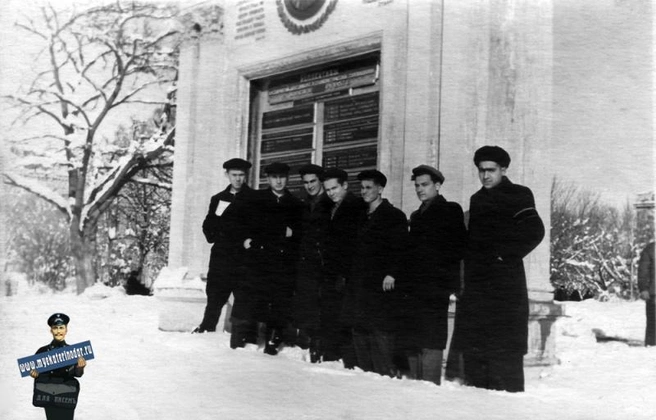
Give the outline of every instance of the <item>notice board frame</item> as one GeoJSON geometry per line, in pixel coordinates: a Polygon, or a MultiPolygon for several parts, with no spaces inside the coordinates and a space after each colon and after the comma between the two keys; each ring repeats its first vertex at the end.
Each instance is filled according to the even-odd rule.
{"type": "MultiPolygon", "coordinates": [[[[380,103],[381,99],[380,48],[365,53],[344,57],[337,57],[332,61],[297,69],[291,72],[251,80],[251,97],[249,123],[249,158],[254,164],[253,175],[250,181],[252,188],[266,188],[264,168],[261,163],[276,160],[284,162],[287,157],[292,158],[309,154],[311,163],[322,165],[324,161],[324,153],[334,154],[338,151],[347,151],[362,152],[364,146],[375,155],[375,159],[367,158],[372,164],[355,168],[347,167],[342,168],[349,172],[378,168],[380,161],[380,132],[381,122],[380,103]],[[268,93],[271,86],[283,86],[291,91],[301,89],[296,87],[293,80],[296,76],[303,89],[311,79],[316,85],[325,86],[320,77],[332,78],[339,77],[333,69],[346,65],[348,73],[359,72],[358,65],[362,65],[363,73],[371,75],[374,66],[376,76],[370,84],[363,83],[362,78],[345,78],[347,83],[352,79],[354,86],[327,92],[323,90],[312,97],[300,94],[298,99],[280,103],[279,97],[271,103],[268,93]],[[324,130],[325,104],[350,98],[360,100],[366,97],[375,97],[377,101],[375,112],[370,112],[366,115],[344,118],[332,121],[332,125],[341,127],[341,141],[328,144],[324,143],[324,130]],[[306,111],[309,106],[313,107],[313,119],[310,123],[307,118],[293,116],[295,111],[306,111]],[[289,116],[287,125],[282,118],[273,124],[263,124],[265,118],[275,116],[289,116]],[[306,136],[312,132],[312,141],[306,136]],[[310,77],[302,78],[310,73],[310,77]]],[[[290,173],[290,187],[296,193],[300,191],[300,179],[294,167],[290,173]]]]}

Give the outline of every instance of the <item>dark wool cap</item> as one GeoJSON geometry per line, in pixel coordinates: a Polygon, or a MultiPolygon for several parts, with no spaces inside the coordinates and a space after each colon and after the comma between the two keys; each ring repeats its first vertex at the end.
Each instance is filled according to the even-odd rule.
{"type": "Polygon", "coordinates": [[[412,176],[413,181],[417,177],[423,175],[430,175],[433,180],[441,184],[445,182],[445,178],[441,172],[437,169],[431,166],[427,165],[421,165],[412,169],[413,178],[412,176]]]}
{"type": "Polygon", "coordinates": [[[336,168],[330,168],[325,170],[321,176],[321,180],[322,182],[328,179],[334,179],[332,178],[338,179],[340,183],[342,183],[348,180],[348,174],[343,170],[336,168]]]}
{"type": "Polygon", "coordinates": [[[324,171],[323,167],[313,164],[308,164],[304,165],[298,169],[298,173],[302,176],[306,175],[307,174],[314,174],[318,176],[322,176],[321,175],[324,171]]]}
{"type": "Polygon", "coordinates": [[[512,160],[509,155],[503,148],[496,146],[483,146],[476,151],[474,155],[474,162],[477,167],[481,161],[492,161],[497,163],[502,167],[507,168],[512,160]]]}
{"type": "Polygon", "coordinates": [[[47,322],[49,326],[60,325],[68,325],[70,318],[66,314],[60,313],[55,313],[48,318],[47,322]]]}
{"type": "Polygon", "coordinates": [[[384,174],[377,170],[365,170],[360,173],[357,177],[358,180],[371,180],[378,185],[385,187],[387,182],[387,178],[384,174]]]}
{"type": "Polygon", "coordinates": [[[227,170],[235,169],[240,170],[247,171],[251,168],[252,164],[249,162],[245,160],[238,158],[234,158],[227,161],[223,164],[223,168],[227,170]]]}
{"type": "Polygon", "coordinates": [[[288,175],[290,168],[287,164],[280,162],[274,162],[265,167],[265,171],[267,175],[288,175]]]}

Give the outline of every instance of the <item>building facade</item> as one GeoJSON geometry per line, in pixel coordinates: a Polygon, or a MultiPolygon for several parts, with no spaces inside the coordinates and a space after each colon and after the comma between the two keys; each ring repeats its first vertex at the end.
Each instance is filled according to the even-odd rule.
{"type": "MultiPolygon", "coordinates": [[[[210,249],[200,229],[211,196],[227,185],[220,165],[234,156],[253,162],[250,184],[257,189],[262,181],[262,167],[272,160],[286,161],[292,168],[291,189],[301,189],[294,168],[309,162],[346,169],[353,178],[362,169],[377,168],[389,177],[384,196],[408,215],[419,206],[411,179],[411,169],[420,164],[436,165],[446,177],[441,193],[467,210],[470,196],[481,187],[472,160],[475,149],[487,144],[503,146],[513,158],[507,176],[514,182],[529,186],[535,194],[537,209],[547,227],[550,221],[552,88],[553,56],[553,2],[524,0],[475,0],[464,2],[393,0],[240,0],[221,5],[202,5],[185,16],[187,39],[182,47],[177,100],[177,122],[169,266],[172,271],[185,267],[185,280],[205,276],[210,249]]],[[[554,303],[549,277],[549,229],[543,243],[525,259],[531,303],[530,348],[526,364],[553,363],[553,323],[561,311],[554,303]]]]}

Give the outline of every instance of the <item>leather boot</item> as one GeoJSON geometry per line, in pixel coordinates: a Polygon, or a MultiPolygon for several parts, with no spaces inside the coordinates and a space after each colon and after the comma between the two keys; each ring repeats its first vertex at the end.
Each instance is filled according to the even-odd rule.
{"type": "Polygon", "coordinates": [[[309,348],[310,350],[310,359],[311,363],[319,363],[321,360],[321,340],[317,338],[310,338],[309,348]]]}
{"type": "Polygon", "coordinates": [[[302,349],[307,349],[311,346],[312,337],[309,332],[309,331],[303,329],[299,329],[298,332],[296,339],[295,344],[302,349]]]}
{"type": "Polygon", "coordinates": [[[443,356],[442,350],[423,348],[421,355],[421,361],[422,379],[440,385],[441,381],[441,376],[443,356]]]}
{"type": "Polygon", "coordinates": [[[267,340],[265,346],[264,353],[271,355],[278,355],[278,348],[282,341],[282,337],[280,329],[271,328],[273,329],[267,329],[267,335],[266,333],[267,340]]]}
{"type": "Polygon", "coordinates": [[[245,331],[246,325],[245,321],[238,320],[233,320],[232,324],[230,340],[230,346],[232,349],[241,348],[245,347],[245,331]]]}

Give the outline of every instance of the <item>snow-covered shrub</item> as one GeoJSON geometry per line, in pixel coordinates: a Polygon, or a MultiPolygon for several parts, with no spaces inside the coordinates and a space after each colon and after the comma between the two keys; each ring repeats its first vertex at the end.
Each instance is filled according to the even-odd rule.
{"type": "Polygon", "coordinates": [[[582,190],[572,184],[565,184],[554,178],[551,200],[551,282],[563,300],[578,300],[590,297],[595,297],[608,300],[610,295],[626,298],[635,297],[635,277],[632,270],[635,258],[642,246],[635,238],[635,211],[629,203],[621,210],[601,202],[599,194],[582,190]]]}
{"type": "Polygon", "coordinates": [[[50,204],[32,195],[16,190],[10,190],[11,200],[9,231],[9,248],[13,265],[18,267],[27,275],[28,281],[32,284],[37,283],[45,285],[54,290],[63,290],[66,286],[66,278],[74,276],[74,265],[70,253],[68,226],[64,217],[50,204]]]}

